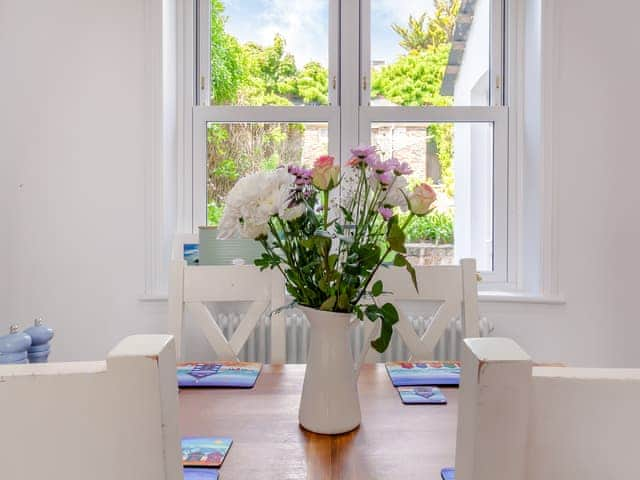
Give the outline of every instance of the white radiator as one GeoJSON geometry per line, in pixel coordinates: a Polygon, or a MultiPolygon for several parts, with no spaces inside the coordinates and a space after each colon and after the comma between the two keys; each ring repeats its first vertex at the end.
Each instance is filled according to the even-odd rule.
{"type": "MultiPolygon", "coordinates": [[[[286,318],[286,335],[287,363],[302,363],[306,361],[309,336],[309,326],[306,317],[296,310],[289,310],[285,312],[286,318]]],[[[270,332],[270,326],[268,317],[264,316],[259,322],[240,354],[241,360],[268,363],[270,358],[269,344],[270,332]]],[[[462,335],[462,327],[460,319],[453,319],[435,348],[434,360],[452,360],[459,359],[462,335]]],[[[241,319],[242,315],[230,309],[221,310],[213,308],[214,316],[227,338],[231,338],[241,319]]],[[[399,335],[395,331],[391,343],[386,352],[378,357],[377,361],[407,360],[410,354],[399,335]]],[[[431,319],[431,315],[413,314],[408,311],[408,317],[418,334],[422,334],[426,329],[431,319]]],[[[355,352],[360,352],[363,344],[362,327],[357,327],[352,330],[351,338],[352,347],[355,352]]],[[[493,330],[493,325],[485,318],[480,319],[480,337],[489,336],[493,330]]]]}

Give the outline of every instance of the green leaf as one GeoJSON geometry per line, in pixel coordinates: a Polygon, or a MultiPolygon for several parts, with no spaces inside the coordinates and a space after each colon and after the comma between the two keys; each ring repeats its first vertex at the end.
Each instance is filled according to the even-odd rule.
{"type": "Polygon", "coordinates": [[[300,241],[300,245],[307,249],[311,249],[314,248],[314,244],[315,246],[313,239],[309,238],[307,238],[300,241]]]}
{"type": "Polygon", "coordinates": [[[341,209],[345,219],[348,222],[353,222],[353,217],[352,213],[345,209],[344,207],[340,206],[340,210],[341,209]]]}
{"type": "Polygon", "coordinates": [[[338,234],[337,236],[336,234],[336,238],[345,243],[349,245],[353,244],[354,242],[352,237],[350,236],[338,234]]]}
{"type": "Polygon", "coordinates": [[[334,270],[337,261],[339,257],[337,254],[331,254],[328,258],[328,262],[330,269],[334,270]]]}
{"type": "Polygon", "coordinates": [[[337,305],[339,310],[343,311],[348,310],[350,305],[349,296],[343,293],[339,295],[337,305]]]}
{"type": "Polygon", "coordinates": [[[381,328],[380,335],[378,338],[371,342],[373,348],[380,353],[383,353],[388,347],[392,337],[393,329],[393,325],[399,321],[399,316],[395,307],[391,303],[387,303],[379,308],[379,312],[381,320],[381,328]]]}
{"type": "Polygon", "coordinates": [[[387,349],[390,343],[393,331],[393,329],[391,325],[384,321],[382,321],[380,333],[379,337],[371,342],[371,345],[377,352],[382,353],[387,349]]]}
{"type": "Polygon", "coordinates": [[[407,263],[406,257],[405,256],[400,254],[396,254],[393,261],[393,265],[396,266],[401,267],[406,265],[407,263]]]}
{"type": "Polygon", "coordinates": [[[378,307],[375,305],[367,305],[365,309],[365,313],[368,319],[373,322],[375,321],[380,317],[380,313],[378,307]]]}
{"type": "Polygon", "coordinates": [[[376,297],[382,294],[383,290],[383,284],[381,280],[377,280],[373,285],[371,291],[372,296],[376,297]]]}
{"type": "Polygon", "coordinates": [[[334,307],[336,304],[337,298],[335,295],[330,297],[323,302],[320,307],[320,310],[329,311],[331,311],[334,307]]]}
{"type": "Polygon", "coordinates": [[[389,222],[389,230],[387,236],[387,240],[391,249],[397,252],[402,253],[406,253],[405,242],[405,235],[403,231],[397,222],[393,222],[393,217],[389,222]]]}
{"type": "Polygon", "coordinates": [[[406,264],[406,268],[410,275],[412,280],[412,282],[417,293],[419,293],[419,291],[417,281],[415,268],[408,261],[406,264]]]}
{"type": "Polygon", "coordinates": [[[394,305],[390,303],[385,303],[381,308],[380,306],[380,311],[385,321],[393,325],[399,321],[399,315],[394,305]]]}

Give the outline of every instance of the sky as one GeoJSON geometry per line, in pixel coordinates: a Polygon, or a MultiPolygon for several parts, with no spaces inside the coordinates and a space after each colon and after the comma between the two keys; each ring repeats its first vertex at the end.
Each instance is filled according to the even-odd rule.
{"type": "MultiPolygon", "coordinates": [[[[293,54],[299,68],[311,60],[318,61],[326,66],[328,62],[328,0],[222,0],[225,7],[225,14],[228,18],[226,30],[242,43],[250,41],[263,45],[271,44],[276,33],[280,33],[287,42],[287,51],[293,54]]],[[[433,0],[371,0],[372,34],[372,60],[383,60],[389,64],[404,51],[398,46],[398,35],[390,29],[393,23],[406,24],[410,15],[416,16],[426,11],[430,14],[433,10],[433,0]]]]}

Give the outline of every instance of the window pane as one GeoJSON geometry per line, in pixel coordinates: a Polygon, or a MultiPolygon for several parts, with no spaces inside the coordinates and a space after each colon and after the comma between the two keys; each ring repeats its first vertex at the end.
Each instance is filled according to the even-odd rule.
{"type": "Polygon", "coordinates": [[[407,241],[409,253],[414,263],[426,265],[431,264],[451,264],[457,259],[468,257],[476,258],[479,271],[493,271],[493,123],[392,123],[373,123],[371,129],[372,143],[378,147],[383,158],[393,157],[409,163],[413,171],[409,181],[410,186],[426,180],[434,186],[438,194],[435,213],[413,221],[409,228],[407,241]]]}
{"type": "Polygon", "coordinates": [[[211,105],[328,105],[328,0],[298,0],[294,1],[274,0],[211,0],[211,105]]]}
{"type": "Polygon", "coordinates": [[[209,122],[207,128],[207,225],[217,225],[224,203],[224,199],[237,180],[247,174],[263,170],[272,170],[282,165],[295,164],[310,167],[316,157],[328,153],[328,123],[217,123],[209,122]]]}
{"type": "Polygon", "coordinates": [[[408,106],[489,105],[490,27],[490,0],[469,1],[460,0],[371,0],[371,106],[403,105],[408,106]]]}

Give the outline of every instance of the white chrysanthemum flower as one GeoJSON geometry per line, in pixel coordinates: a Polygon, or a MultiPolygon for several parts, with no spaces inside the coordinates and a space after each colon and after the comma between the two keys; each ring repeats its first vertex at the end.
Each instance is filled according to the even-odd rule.
{"type": "Polygon", "coordinates": [[[291,185],[283,185],[280,189],[280,196],[278,201],[279,205],[279,208],[277,213],[280,218],[286,221],[291,221],[296,219],[303,215],[306,210],[306,205],[302,202],[295,205],[291,206],[292,195],[294,191],[291,185]]]}
{"type": "Polygon", "coordinates": [[[252,224],[247,222],[243,222],[240,228],[239,232],[241,236],[247,238],[252,239],[256,239],[262,236],[268,235],[269,231],[269,227],[267,223],[261,224],[252,224]]]}
{"type": "Polygon", "coordinates": [[[396,176],[394,180],[390,186],[383,201],[383,204],[393,207],[400,207],[401,211],[406,211],[408,207],[407,204],[406,198],[404,194],[408,183],[404,176],[396,176]]]}
{"type": "Polygon", "coordinates": [[[268,223],[271,217],[279,213],[281,205],[281,190],[285,185],[288,189],[295,179],[285,169],[281,168],[270,172],[259,172],[248,175],[238,180],[227,196],[225,203],[225,209],[218,228],[218,239],[228,239],[238,234],[243,237],[254,239],[269,232],[268,223]]]}
{"type": "Polygon", "coordinates": [[[283,205],[279,212],[279,217],[286,221],[291,221],[296,219],[300,217],[306,212],[306,206],[303,202],[289,208],[283,205]]]}

